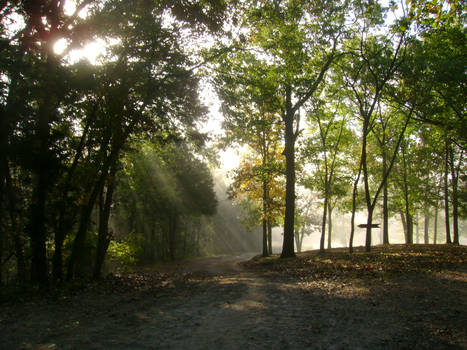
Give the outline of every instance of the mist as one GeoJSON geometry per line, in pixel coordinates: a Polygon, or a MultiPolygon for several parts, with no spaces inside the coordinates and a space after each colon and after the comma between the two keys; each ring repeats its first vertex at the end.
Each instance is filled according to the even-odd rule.
{"type": "MultiPolygon", "coordinates": [[[[351,214],[347,213],[342,213],[336,210],[333,212],[333,218],[331,248],[349,247],[351,214]]],[[[389,220],[389,236],[390,244],[405,244],[405,238],[403,226],[400,219],[392,216],[389,220]]],[[[357,227],[358,224],[366,222],[366,214],[364,211],[356,212],[355,223],[355,229],[353,245],[355,247],[365,245],[365,239],[366,229],[357,227]]],[[[305,236],[302,245],[302,251],[316,250],[319,249],[321,233],[320,227],[316,227],[311,234],[305,236]]],[[[283,227],[275,227],[272,232],[272,248],[274,254],[280,254],[282,249],[283,237],[283,227]]],[[[414,223],[414,244],[424,244],[424,231],[423,220],[420,216],[418,223],[414,223]]],[[[436,244],[442,244],[446,243],[446,237],[444,223],[444,214],[440,213],[438,219],[436,244]]],[[[383,243],[383,237],[382,226],[379,228],[372,229],[372,245],[379,245],[383,243]]],[[[467,220],[461,220],[459,223],[461,233],[460,236],[460,244],[464,245],[467,244],[466,228],[467,224],[467,220]]],[[[429,233],[429,244],[434,243],[434,234],[433,217],[431,217],[429,233]]],[[[375,223],[380,223],[383,221],[375,216],[375,223]]],[[[327,232],[325,238],[325,245],[327,248],[327,232]]]]}
{"type": "Polygon", "coordinates": [[[212,251],[216,254],[237,254],[242,253],[259,252],[261,248],[261,232],[259,227],[249,232],[246,227],[240,223],[239,218],[241,214],[240,210],[228,197],[227,193],[228,185],[226,182],[225,174],[221,171],[216,171],[213,176],[214,178],[214,190],[218,201],[217,212],[212,218],[215,233],[213,237],[212,251]]]}

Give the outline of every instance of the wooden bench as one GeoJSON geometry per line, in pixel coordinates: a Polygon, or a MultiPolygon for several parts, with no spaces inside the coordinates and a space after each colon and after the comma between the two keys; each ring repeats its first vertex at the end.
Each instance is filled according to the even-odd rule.
{"type": "Polygon", "coordinates": [[[380,224],[373,224],[369,225],[365,224],[359,224],[358,227],[363,228],[367,228],[369,226],[372,228],[379,228],[380,224]]]}

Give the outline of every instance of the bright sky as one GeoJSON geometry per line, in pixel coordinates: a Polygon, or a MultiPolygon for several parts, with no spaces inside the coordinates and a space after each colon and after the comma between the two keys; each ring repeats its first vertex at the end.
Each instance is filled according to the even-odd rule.
{"type": "MultiPolygon", "coordinates": [[[[221,104],[211,85],[206,85],[202,88],[201,95],[201,100],[209,109],[209,116],[207,122],[201,125],[201,131],[208,133],[212,138],[222,134],[221,124],[223,119],[220,109],[221,104]]],[[[74,63],[84,58],[88,59],[90,63],[94,65],[101,64],[101,58],[104,54],[108,45],[116,44],[119,40],[110,40],[106,41],[102,39],[98,39],[90,42],[80,49],[70,51],[65,57],[70,63],[74,63]]],[[[219,153],[219,158],[222,170],[229,171],[237,167],[240,162],[240,156],[239,152],[233,148],[227,148],[226,150],[219,153]]],[[[66,39],[59,39],[53,48],[58,55],[64,52],[68,45],[66,39]]],[[[67,0],[65,3],[65,14],[70,15],[74,13],[76,9],[76,4],[74,0],[67,0]]],[[[84,18],[87,14],[86,7],[78,15],[84,18]]]]}
{"type": "MultiPolygon", "coordinates": [[[[220,111],[220,102],[212,87],[207,84],[202,88],[201,95],[202,102],[209,108],[209,117],[207,122],[201,126],[201,130],[207,133],[214,138],[222,133],[221,125],[222,121],[222,115],[220,111]]],[[[102,39],[98,39],[85,45],[82,49],[70,51],[66,57],[72,64],[86,57],[92,65],[101,64],[100,58],[103,56],[108,45],[116,44],[119,40],[110,40],[106,41],[102,39]]],[[[219,158],[222,170],[231,170],[239,166],[240,161],[240,151],[233,148],[229,148],[219,154],[219,158]]],[[[75,0],[67,0],[65,3],[65,14],[70,15],[76,11],[76,4],[75,0]]],[[[68,44],[65,39],[61,39],[56,44],[54,48],[57,54],[61,54],[66,48],[68,44]]],[[[87,11],[85,7],[79,14],[83,18],[87,16],[87,11]]],[[[387,0],[383,0],[383,4],[387,6],[387,0]]]]}
{"type": "MultiPolygon", "coordinates": [[[[70,51],[66,56],[70,63],[74,63],[78,61],[83,58],[87,58],[91,64],[95,65],[100,63],[99,57],[105,53],[105,49],[107,45],[117,43],[111,40],[108,44],[102,39],[98,39],[88,43],[82,49],[74,50],[70,51]]],[[[66,15],[72,15],[76,10],[76,2],[73,0],[66,0],[64,7],[64,11],[66,15]]],[[[66,39],[61,39],[57,41],[54,47],[54,51],[58,54],[62,54],[68,45],[66,39]]],[[[87,15],[87,8],[85,7],[78,14],[81,18],[85,18],[87,15]]]]}
{"type": "Polygon", "coordinates": [[[226,171],[230,171],[238,167],[240,163],[240,156],[239,151],[233,148],[228,148],[227,150],[220,153],[220,156],[221,168],[226,171]]]}
{"type": "MultiPolygon", "coordinates": [[[[208,121],[201,126],[201,131],[208,134],[213,138],[220,136],[224,133],[221,126],[223,118],[220,108],[221,108],[221,103],[212,86],[208,84],[204,84],[201,93],[201,100],[209,109],[208,121]]],[[[219,160],[221,164],[221,169],[225,171],[229,171],[237,167],[240,162],[240,156],[239,151],[229,146],[226,150],[219,153],[219,160]]]]}

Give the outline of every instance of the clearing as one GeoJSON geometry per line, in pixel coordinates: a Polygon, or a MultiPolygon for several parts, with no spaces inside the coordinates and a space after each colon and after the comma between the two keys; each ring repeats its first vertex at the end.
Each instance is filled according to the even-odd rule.
{"type": "Polygon", "coordinates": [[[341,248],[324,254],[313,252],[301,253],[297,259],[257,258],[250,259],[252,255],[203,259],[141,271],[133,274],[110,276],[99,282],[45,293],[17,295],[0,304],[0,349],[10,350],[17,349],[189,349],[467,349],[467,247],[445,246],[401,246],[377,247],[369,254],[359,250],[351,255],[341,248]]]}

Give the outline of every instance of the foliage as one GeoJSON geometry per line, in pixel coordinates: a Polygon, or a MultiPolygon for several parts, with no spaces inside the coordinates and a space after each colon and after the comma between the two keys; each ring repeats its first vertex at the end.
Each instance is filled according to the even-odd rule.
{"type": "Polygon", "coordinates": [[[255,207],[261,208],[263,201],[263,185],[265,182],[268,190],[267,201],[267,211],[259,210],[261,212],[255,224],[259,224],[264,219],[268,219],[271,223],[278,224],[283,216],[283,200],[284,196],[283,187],[283,168],[282,163],[283,161],[280,149],[276,149],[268,153],[267,163],[263,164],[262,158],[258,156],[255,157],[253,152],[249,157],[246,155],[241,162],[239,168],[233,172],[233,182],[229,189],[230,197],[237,198],[241,201],[242,196],[247,196],[250,202],[255,203],[255,207]]]}
{"type": "MultiPolygon", "coordinates": [[[[234,81],[242,90],[249,91],[260,88],[260,93],[255,92],[252,96],[259,96],[268,102],[268,107],[272,106],[275,113],[279,112],[282,120],[281,126],[284,137],[284,152],[286,168],[286,184],[283,257],[294,256],[295,179],[295,142],[298,136],[300,115],[300,110],[314,95],[331,65],[339,56],[338,49],[341,36],[345,36],[345,13],[349,4],[345,1],[327,1],[319,3],[299,3],[294,0],[280,3],[258,2],[244,2],[242,25],[246,29],[243,42],[239,50],[234,50],[223,55],[217,67],[219,79],[234,81]]],[[[220,97],[229,102],[229,94],[225,94],[220,97]]]]}
{"type": "MultiPolygon", "coordinates": [[[[92,269],[97,279],[108,248],[128,260],[129,250],[150,260],[190,256],[214,250],[222,219],[206,219],[215,213],[214,186],[210,170],[203,160],[205,141],[209,138],[199,130],[208,114],[199,97],[201,70],[212,73],[210,78],[222,102],[225,134],[221,147],[247,144],[250,152],[234,175],[232,192],[252,210],[255,223],[262,219],[264,227],[284,222],[283,258],[294,256],[294,230],[300,227],[300,210],[295,210],[295,185],[297,174],[332,206],[340,198],[350,197],[349,183],[353,181],[352,212],[365,200],[370,225],[382,192],[384,217],[404,207],[406,220],[421,208],[428,218],[444,202],[447,239],[452,216],[454,243],[459,244],[459,216],[465,216],[465,156],[467,136],[465,109],[465,13],[463,1],[406,1],[405,5],[372,1],[234,1],[214,0],[192,1],[78,1],[74,13],[66,12],[66,1],[2,1],[0,10],[0,282],[15,278],[22,282],[47,283],[51,276],[59,280],[87,277],[92,269]],[[93,42],[106,43],[102,55],[94,62],[73,59],[73,52],[93,42]],[[296,163],[296,145],[302,146],[302,158],[296,163]],[[134,233],[127,246],[116,246],[112,241],[123,242],[134,233]],[[391,22],[387,13],[404,13],[391,22]],[[210,50],[203,47],[207,41],[214,41],[210,50]],[[58,53],[57,41],[65,48],[58,53]],[[307,116],[305,128],[301,116],[307,116]]],[[[371,229],[367,227],[367,250],[371,244],[371,229]]],[[[227,244],[240,248],[236,237],[227,244]]]]}
{"type": "Polygon", "coordinates": [[[428,1],[416,0],[407,0],[409,14],[423,29],[427,29],[446,26],[453,24],[457,25],[465,22],[466,18],[465,9],[465,5],[462,1],[450,0],[432,0],[428,1]]]}
{"type": "MultiPolygon", "coordinates": [[[[202,120],[206,111],[198,99],[198,78],[192,68],[198,59],[194,50],[188,51],[186,34],[193,33],[193,38],[199,38],[203,29],[218,30],[222,23],[227,4],[216,0],[193,4],[186,3],[112,0],[110,1],[77,1],[75,13],[67,13],[64,1],[3,2],[0,8],[2,15],[0,30],[1,42],[0,67],[1,76],[0,161],[0,201],[9,196],[8,204],[1,207],[0,246],[16,241],[17,270],[21,280],[26,280],[26,265],[32,282],[46,283],[49,278],[49,256],[53,255],[52,262],[54,279],[63,279],[64,261],[68,259],[67,278],[71,279],[80,274],[91,261],[86,255],[94,239],[88,232],[98,231],[95,270],[96,277],[111,236],[107,225],[119,163],[131,142],[135,145],[146,136],[176,131],[191,135],[197,135],[195,122],[202,120]],[[105,51],[94,66],[85,59],[75,63],[70,53],[95,40],[105,44],[105,51]],[[16,215],[19,205],[26,214],[23,228],[16,215]],[[90,225],[93,212],[99,212],[99,229],[90,225]],[[60,54],[54,49],[58,40],[66,46],[60,54]],[[62,245],[71,236],[74,240],[70,247],[62,245]],[[20,182],[16,178],[29,179],[20,182]]],[[[0,264],[5,259],[1,248],[0,264]]]]}
{"type": "Polygon", "coordinates": [[[137,239],[131,242],[138,253],[135,258],[140,262],[152,263],[158,260],[164,260],[199,254],[200,250],[199,236],[203,229],[196,218],[200,216],[209,216],[215,214],[217,202],[213,186],[213,180],[207,165],[199,159],[181,141],[166,141],[162,143],[153,143],[147,142],[138,153],[129,154],[125,162],[124,175],[116,192],[115,228],[117,237],[133,237],[137,239]]]}
{"type": "Polygon", "coordinates": [[[134,247],[127,242],[123,242],[111,241],[108,251],[108,259],[111,261],[116,261],[126,266],[132,265],[136,263],[136,258],[139,254],[136,252],[134,247]]]}

